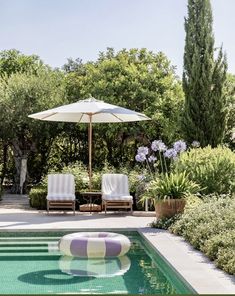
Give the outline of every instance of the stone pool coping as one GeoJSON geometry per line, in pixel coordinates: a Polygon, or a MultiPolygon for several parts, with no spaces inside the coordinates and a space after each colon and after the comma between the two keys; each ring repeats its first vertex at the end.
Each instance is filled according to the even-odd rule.
{"type": "Polygon", "coordinates": [[[49,230],[56,231],[60,230],[79,231],[93,230],[122,231],[138,231],[166,260],[192,287],[198,294],[235,294],[235,278],[216,268],[214,264],[205,256],[191,247],[183,238],[173,235],[166,231],[156,229],[152,229],[147,225],[154,220],[150,212],[147,217],[136,213],[132,216],[120,213],[110,213],[106,215],[102,213],[96,214],[79,213],[74,216],[70,214],[54,214],[48,215],[43,211],[15,209],[0,209],[0,232],[27,231],[44,231],[49,230]]]}
{"type": "Polygon", "coordinates": [[[138,230],[141,235],[148,240],[158,253],[163,256],[166,261],[185,279],[198,294],[235,294],[235,277],[227,274],[218,268],[202,253],[196,250],[181,237],[173,235],[167,231],[163,230],[147,228],[142,228],[138,230]]]}

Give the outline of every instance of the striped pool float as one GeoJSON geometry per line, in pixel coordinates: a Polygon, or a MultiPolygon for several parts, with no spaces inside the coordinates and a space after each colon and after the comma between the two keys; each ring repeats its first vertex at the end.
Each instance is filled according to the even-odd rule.
{"type": "Polygon", "coordinates": [[[79,233],[74,233],[66,235],[61,238],[59,242],[59,249],[63,255],[79,257],[84,258],[97,258],[112,257],[123,256],[129,251],[131,244],[130,240],[125,235],[121,234],[114,233],[108,232],[77,232],[79,233]]]}

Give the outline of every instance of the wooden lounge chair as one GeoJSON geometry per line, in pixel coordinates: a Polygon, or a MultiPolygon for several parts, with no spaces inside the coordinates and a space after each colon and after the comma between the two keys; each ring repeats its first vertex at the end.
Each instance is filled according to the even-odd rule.
{"type": "Polygon", "coordinates": [[[73,210],[73,214],[75,215],[75,187],[74,176],[71,174],[49,174],[48,177],[48,184],[47,205],[47,212],[49,213],[50,209],[54,208],[59,209],[61,209],[68,208],[73,210]]]}
{"type": "Polygon", "coordinates": [[[102,203],[104,207],[105,212],[105,214],[108,208],[117,209],[123,208],[128,209],[130,209],[132,214],[133,198],[130,194],[129,191],[128,177],[126,175],[122,174],[104,174],[102,177],[102,203]]]}

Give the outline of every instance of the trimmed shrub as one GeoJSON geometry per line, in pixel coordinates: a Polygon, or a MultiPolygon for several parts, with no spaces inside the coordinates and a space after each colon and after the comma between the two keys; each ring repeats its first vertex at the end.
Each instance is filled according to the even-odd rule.
{"type": "Polygon", "coordinates": [[[213,193],[222,194],[226,194],[231,192],[235,192],[235,154],[228,148],[220,146],[216,148],[212,148],[209,146],[204,148],[191,149],[190,151],[182,153],[179,158],[174,164],[174,170],[181,172],[186,172],[191,180],[199,184],[202,190],[200,191],[204,194],[209,194],[213,193]]]}
{"type": "Polygon", "coordinates": [[[217,258],[215,262],[218,267],[231,274],[235,275],[235,255],[234,244],[232,248],[225,248],[219,249],[217,258]]]}
{"type": "Polygon", "coordinates": [[[175,234],[181,235],[197,249],[201,250],[213,260],[215,260],[216,265],[229,273],[234,274],[235,268],[235,263],[234,259],[235,255],[235,250],[234,246],[235,238],[235,198],[230,196],[224,196],[220,197],[214,196],[210,196],[205,198],[203,203],[197,205],[197,207],[187,209],[175,223],[169,227],[169,230],[175,234]]]}
{"type": "Polygon", "coordinates": [[[164,229],[166,230],[178,220],[180,219],[181,214],[176,214],[178,215],[175,215],[169,218],[156,219],[155,221],[150,224],[151,227],[160,229],[164,229]]]}
{"type": "Polygon", "coordinates": [[[47,188],[44,186],[39,186],[32,188],[29,193],[29,202],[31,207],[39,209],[46,209],[46,204],[47,188]]]}
{"type": "Polygon", "coordinates": [[[214,236],[212,236],[207,240],[202,248],[202,249],[209,258],[213,260],[217,259],[219,252],[220,251],[225,248],[230,248],[234,247],[235,249],[235,229],[231,230],[229,230],[225,232],[221,232],[218,234],[214,236]]]}

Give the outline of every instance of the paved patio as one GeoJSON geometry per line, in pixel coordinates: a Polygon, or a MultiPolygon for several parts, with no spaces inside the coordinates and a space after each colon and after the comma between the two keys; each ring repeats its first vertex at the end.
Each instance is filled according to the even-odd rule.
{"type": "Polygon", "coordinates": [[[187,243],[181,238],[164,231],[150,228],[149,224],[154,220],[153,213],[138,212],[134,212],[133,216],[126,213],[111,212],[106,215],[103,213],[97,213],[93,214],[77,212],[75,216],[70,213],[56,212],[49,215],[44,211],[31,210],[28,205],[27,196],[8,196],[4,197],[0,204],[0,231],[16,231],[35,230],[39,231],[52,230],[90,230],[94,229],[117,230],[136,230],[149,241],[152,245],[185,279],[195,290],[198,294],[235,294],[235,278],[221,271],[200,252],[196,251],[187,243]]]}

